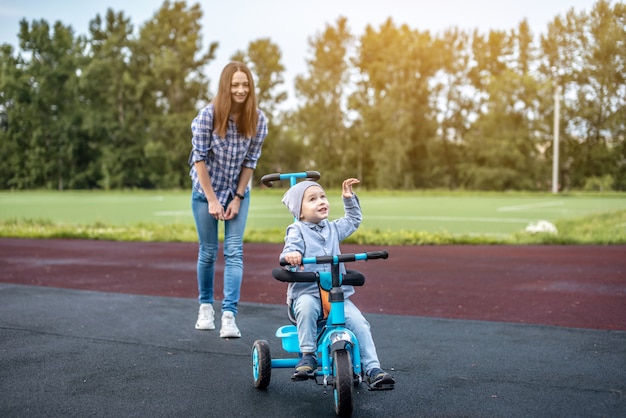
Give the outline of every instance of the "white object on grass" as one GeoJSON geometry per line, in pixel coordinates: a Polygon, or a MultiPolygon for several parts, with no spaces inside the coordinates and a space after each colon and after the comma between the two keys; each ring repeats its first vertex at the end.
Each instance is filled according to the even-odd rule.
{"type": "Polygon", "coordinates": [[[538,220],[540,221],[530,223],[526,228],[525,231],[533,234],[538,233],[548,233],[557,234],[557,230],[556,226],[552,223],[548,221],[544,220],[538,220]]]}

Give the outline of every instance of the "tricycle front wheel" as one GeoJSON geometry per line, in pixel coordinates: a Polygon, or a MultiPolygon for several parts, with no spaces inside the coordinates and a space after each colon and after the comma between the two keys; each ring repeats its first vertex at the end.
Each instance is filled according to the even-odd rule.
{"type": "Polygon", "coordinates": [[[353,405],[352,401],[353,393],[354,380],[352,362],[351,356],[349,351],[345,349],[340,349],[333,352],[333,390],[335,406],[335,411],[338,416],[350,416],[353,409],[353,405]]]}

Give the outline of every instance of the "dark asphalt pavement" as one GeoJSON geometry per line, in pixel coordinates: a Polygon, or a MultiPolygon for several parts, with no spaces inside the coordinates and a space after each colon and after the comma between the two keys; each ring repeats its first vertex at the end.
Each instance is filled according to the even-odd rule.
{"type": "MultiPolygon", "coordinates": [[[[255,339],[268,339],[274,357],[287,356],[274,334],[277,327],[287,322],[283,306],[242,303],[238,320],[243,338],[226,340],[219,338],[218,331],[202,332],[194,330],[197,303],[195,299],[136,295],[9,284],[0,284],[0,417],[230,417],[234,416],[309,417],[335,416],[330,391],[311,382],[292,382],[287,369],[274,369],[269,389],[261,391],[253,387],[250,350],[255,339]]],[[[368,314],[383,367],[392,373],[398,382],[394,391],[370,392],[363,386],[355,393],[353,417],[626,417],[626,332],[478,321],[368,314]]]]}

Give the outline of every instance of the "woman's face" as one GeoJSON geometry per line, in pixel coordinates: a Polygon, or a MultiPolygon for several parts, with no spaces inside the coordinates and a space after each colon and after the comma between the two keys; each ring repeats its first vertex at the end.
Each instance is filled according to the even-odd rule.
{"type": "Polygon", "coordinates": [[[231,82],[231,100],[233,104],[243,104],[246,100],[248,96],[250,87],[249,86],[249,81],[245,72],[238,71],[233,74],[231,82]]]}

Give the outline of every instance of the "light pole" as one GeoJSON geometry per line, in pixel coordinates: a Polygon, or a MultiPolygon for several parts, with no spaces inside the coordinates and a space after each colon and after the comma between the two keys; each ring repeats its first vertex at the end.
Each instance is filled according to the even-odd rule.
{"type": "Polygon", "coordinates": [[[560,98],[560,94],[561,88],[558,82],[555,88],[554,99],[554,126],[553,130],[554,135],[553,144],[553,160],[552,183],[552,190],[553,194],[558,194],[558,181],[559,151],[559,130],[560,98]]]}

